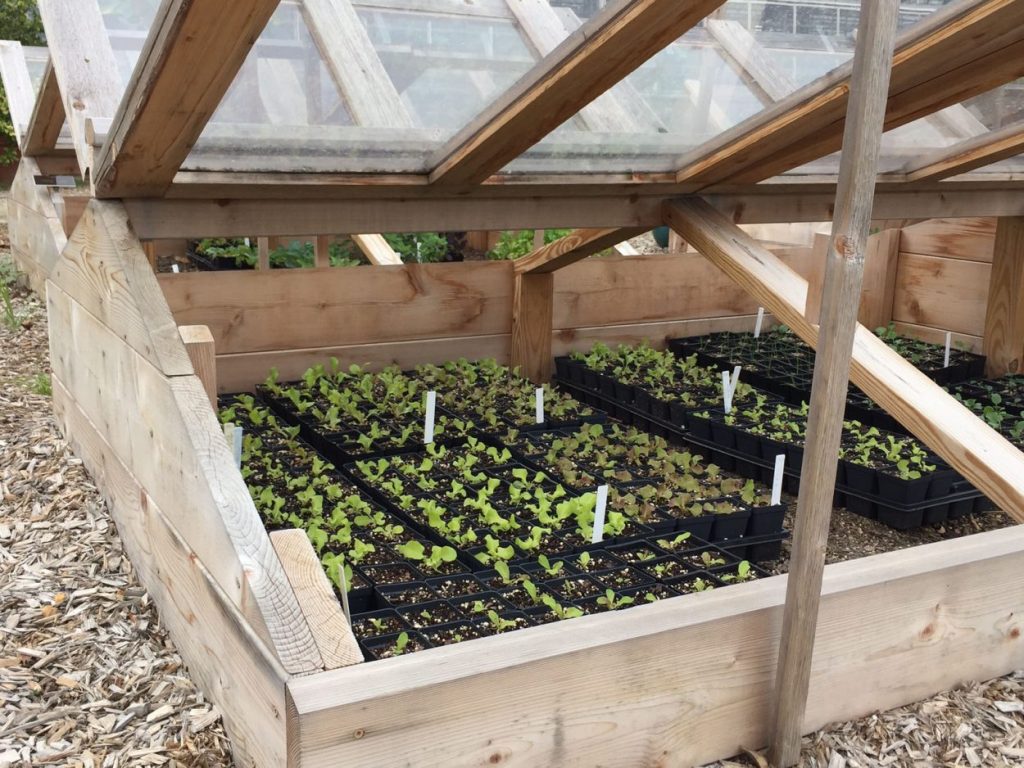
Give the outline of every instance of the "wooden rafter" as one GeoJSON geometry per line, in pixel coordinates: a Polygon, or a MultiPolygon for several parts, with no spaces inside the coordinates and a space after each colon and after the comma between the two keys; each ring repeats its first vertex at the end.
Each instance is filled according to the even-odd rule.
{"type": "MultiPolygon", "coordinates": [[[[885,128],[891,129],[1024,75],[1024,3],[1019,0],[971,0],[942,9],[903,34],[898,42],[891,78],[885,128]]],[[[755,183],[840,149],[852,67],[848,62],[824,78],[792,94],[773,107],[747,120],[683,159],[677,180],[707,185],[723,183],[755,183]]]]}
{"type": "Polygon", "coordinates": [[[796,83],[772,61],[753,34],[737,21],[726,19],[709,18],[705,23],[705,28],[740,74],[766,105],[780,101],[798,89],[796,83]]]}
{"type": "Polygon", "coordinates": [[[357,124],[370,127],[413,128],[413,122],[400,96],[379,57],[350,0],[304,0],[303,7],[310,30],[345,98],[346,103],[357,124]]]}
{"type": "Polygon", "coordinates": [[[19,146],[23,146],[28,124],[31,120],[33,95],[32,86],[21,43],[13,41],[1,41],[0,46],[0,71],[16,140],[19,146]]]}
{"type": "Polygon", "coordinates": [[[693,26],[721,4],[722,0],[637,0],[627,3],[619,0],[571,35],[513,88],[436,153],[431,183],[450,185],[469,185],[483,181],[536,143],[693,26]]]}
{"type": "Polygon", "coordinates": [[[514,268],[517,273],[528,274],[542,274],[556,271],[589,256],[617,246],[622,242],[645,232],[647,228],[607,228],[603,229],[583,229],[577,230],[514,261],[514,268]]]}
{"type": "MultiPolygon", "coordinates": [[[[862,325],[857,327],[850,380],[896,418],[1016,520],[1024,523],[1024,488],[1016,480],[1024,475],[1024,455],[1006,440],[862,325]]],[[[666,220],[688,242],[727,273],[779,319],[812,346],[817,346],[818,328],[807,321],[804,313],[808,290],[807,282],[705,201],[690,199],[666,204],[666,220]]]]}
{"type": "Polygon", "coordinates": [[[59,85],[80,170],[83,176],[93,167],[93,147],[87,136],[87,122],[91,119],[109,119],[116,113],[122,90],[121,80],[97,0],[39,0],[39,7],[49,45],[51,60],[59,85]]]}
{"type": "Polygon", "coordinates": [[[93,175],[98,197],[155,197],[163,194],[230,86],[256,40],[278,4],[278,0],[253,0],[243,3],[225,3],[213,0],[168,0],[161,5],[102,150],[93,175]]]}
{"type": "Polygon", "coordinates": [[[23,150],[26,155],[34,156],[52,153],[56,148],[65,120],[65,112],[56,75],[51,61],[48,60],[39,93],[32,113],[24,143],[23,150]]]}
{"type": "Polygon", "coordinates": [[[936,181],[973,170],[1017,155],[1024,152],[1024,123],[1015,123],[929,154],[904,169],[905,179],[910,182],[925,181],[936,181]]]}

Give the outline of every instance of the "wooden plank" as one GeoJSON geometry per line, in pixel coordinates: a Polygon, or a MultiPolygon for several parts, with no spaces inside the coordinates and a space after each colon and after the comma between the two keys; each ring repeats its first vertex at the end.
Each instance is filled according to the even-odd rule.
{"type": "Polygon", "coordinates": [[[278,4],[277,0],[225,4],[216,0],[170,0],[161,4],[119,108],[99,117],[114,117],[110,131],[98,157],[93,176],[98,197],[161,197],[230,87],[252,47],[278,4]]]}
{"type": "Polygon", "coordinates": [[[306,617],[326,669],[334,669],[363,662],[363,656],[347,618],[305,531],[298,529],[271,531],[270,536],[271,542],[306,617]]]}
{"type": "Polygon", "coordinates": [[[35,186],[34,177],[40,169],[33,158],[21,158],[8,198],[8,231],[12,253],[17,264],[28,276],[30,286],[39,295],[45,295],[45,282],[67,244],[67,240],[55,207],[46,189],[35,186]]]}
{"type": "Polygon", "coordinates": [[[993,217],[979,218],[933,219],[902,228],[900,252],[960,259],[991,263],[997,220],[993,217]]]}
{"type": "Polygon", "coordinates": [[[551,380],[553,361],[551,353],[554,278],[552,272],[517,272],[515,276],[515,286],[513,302],[511,350],[511,366],[519,369],[522,375],[539,385],[551,380]]]}
{"type": "Polygon", "coordinates": [[[257,262],[255,266],[256,269],[265,272],[270,271],[270,238],[260,236],[257,240],[257,262]]]}
{"type": "Polygon", "coordinates": [[[0,71],[16,141],[19,146],[23,145],[32,116],[35,98],[21,43],[14,41],[0,41],[0,71]]]}
{"type": "Polygon", "coordinates": [[[990,376],[1000,376],[1010,373],[1020,373],[1024,357],[1024,307],[1021,303],[1024,298],[1024,218],[1000,218],[997,225],[992,266],[984,324],[984,349],[987,357],[986,374],[990,376]]]}
{"type": "Polygon", "coordinates": [[[645,228],[626,229],[618,228],[607,228],[603,229],[585,229],[577,230],[547,245],[542,245],[531,253],[514,261],[515,271],[522,274],[537,274],[554,272],[589,256],[615,247],[620,242],[644,233],[645,228]]]}
{"type": "MultiPolygon", "coordinates": [[[[1024,520],[1024,490],[1016,479],[1024,475],[1024,455],[864,327],[859,327],[855,337],[851,381],[1016,520],[1024,520]]],[[[818,331],[803,318],[808,283],[707,204],[687,200],[666,206],[666,218],[692,245],[722,268],[778,318],[814,347],[818,331]]]]}
{"type": "Polygon", "coordinates": [[[217,371],[214,339],[208,328],[201,325],[179,326],[179,332],[196,375],[199,379],[215,413],[217,409],[217,371]]]}
{"type": "Polygon", "coordinates": [[[983,263],[903,253],[899,260],[894,298],[893,320],[943,328],[961,333],[980,336],[984,334],[984,312],[992,266],[983,263]]]}
{"type": "Polygon", "coordinates": [[[766,105],[779,101],[797,90],[797,85],[788,74],[778,68],[752,34],[742,24],[733,20],[708,18],[705,23],[705,28],[724,53],[727,59],[733,62],[747,81],[759,94],[766,105]]]}
{"type": "MultiPolygon", "coordinates": [[[[308,234],[330,232],[382,232],[465,231],[475,229],[500,230],[570,227],[652,227],[660,225],[661,198],[617,194],[604,197],[547,198],[528,195],[521,199],[457,199],[438,201],[417,194],[410,198],[384,201],[371,198],[314,202],[299,199],[271,200],[156,200],[132,199],[124,201],[138,236],[144,239],[288,235],[300,231],[308,234]]],[[[1013,200],[1004,198],[1000,204],[1005,207],[1013,200]]],[[[1019,206],[1024,210],[1023,194],[1019,206]]]]}
{"type": "MultiPolygon", "coordinates": [[[[898,40],[891,78],[885,129],[891,129],[1024,75],[1024,60],[1019,56],[1024,34],[1024,7],[1012,0],[971,0],[942,9],[905,31],[898,40]]],[[[677,180],[695,182],[707,185],[728,181],[748,183],[763,180],[840,149],[845,114],[850,92],[851,61],[782,100],[773,107],[745,121],[683,158],[677,180]]]]}
{"type": "MultiPolygon", "coordinates": [[[[934,344],[944,344],[947,330],[903,322],[893,322],[893,327],[897,333],[934,344]]],[[[982,337],[964,334],[952,333],[952,343],[954,347],[979,354],[983,353],[983,342],[982,337]]]]}
{"type": "Polygon", "coordinates": [[[954,145],[930,153],[907,165],[903,170],[906,180],[910,182],[940,180],[986,166],[1020,154],[1024,151],[1024,124],[1014,123],[993,131],[988,132],[954,145]]]}
{"type": "Polygon", "coordinates": [[[70,194],[62,196],[64,206],[62,218],[62,223],[65,234],[70,237],[81,218],[91,198],[84,195],[73,195],[70,194]]]}
{"type": "Polygon", "coordinates": [[[769,758],[773,765],[784,768],[798,763],[809,691],[823,576],[848,391],[849,375],[860,306],[876,177],[899,12],[899,0],[882,0],[862,6],[851,80],[851,96],[846,117],[835,212],[826,259],[819,328],[789,574],[773,700],[773,722],[769,758]]]}
{"type": "Polygon", "coordinates": [[[25,154],[31,156],[50,153],[55,150],[65,121],[64,106],[52,61],[47,61],[42,83],[29,121],[23,150],[25,154]]]}
{"type": "Polygon", "coordinates": [[[320,235],[313,238],[314,246],[314,267],[319,268],[323,268],[330,267],[330,252],[331,236],[320,235]]]}
{"type": "Polygon", "coordinates": [[[383,236],[379,234],[356,234],[350,235],[351,239],[372,264],[380,266],[393,266],[403,264],[400,255],[394,250],[383,236]]]}
{"type": "MultiPolygon", "coordinates": [[[[398,766],[464,768],[491,763],[511,768],[572,765],[701,765],[767,742],[766,717],[777,647],[786,579],[782,577],[546,626],[411,655],[385,664],[372,664],[289,681],[291,755],[301,766],[376,765],[382,753],[398,766]],[[439,722],[445,725],[445,739],[434,737],[439,722]],[[679,649],[686,649],[686,663],[679,663],[679,649]]],[[[1024,666],[1020,616],[1024,605],[1024,529],[1013,528],[827,566],[812,676],[813,688],[803,732],[919,700],[968,680],[989,679],[1024,666]]]]}
{"type": "Polygon", "coordinates": [[[630,3],[611,6],[567,38],[543,61],[450,141],[435,156],[430,179],[433,184],[468,185],[481,182],[514,159],[692,27],[721,4],[721,0],[689,0],[682,8],[677,0],[637,0],[630,3]]]}
{"type": "MultiPolygon", "coordinates": [[[[860,324],[872,329],[887,325],[892,320],[899,262],[900,230],[884,230],[870,236],[865,256],[864,272],[858,317],[860,324]]],[[[825,260],[829,239],[827,235],[820,233],[814,237],[814,249],[813,272],[807,276],[809,290],[805,313],[807,320],[813,324],[818,324],[821,302],[821,289],[823,285],[825,260]]]]}
{"type": "Polygon", "coordinates": [[[204,324],[211,328],[219,354],[379,343],[434,337],[472,336],[510,333],[512,297],[512,265],[509,261],[468,263],[410,264],[383,269],[366,268],[252,271],[244,273],[190,273],[158,278],[175,319],[180,324],[204,324]]]}
{"type": "Polygon", "coordinates": [[[90,119],[108,119],[116,114],[123,90],[122,83],[97,0],[40,0],[38,6],[44,25],[52,63],[57,77],[82,176],[93,166],[93,147],[86,134],[86,122],[90,119]]]}
{"type": "Polygon", "coordinates": [[[108,444],[96,424],[87,417],[59,378],[53,377],[53,405],[58,423],[105,499],[131,563],[159,611],[161,623],[170,631],[176,647],[196,683],[222,714],[237,763],[266,766],[286,765],[285,690],[286,672],[212,577],[209,569],[108,444]]]}
{"type": "Polygon", "coordinates": [[[324,55],[327,65],[343,93],[346,105],[359,125],[392,128],[413,127],[414,123],[399,94],[376,52],[371,41],[350,0],[306,0],[303,5],[310,31],[324,55]]]}

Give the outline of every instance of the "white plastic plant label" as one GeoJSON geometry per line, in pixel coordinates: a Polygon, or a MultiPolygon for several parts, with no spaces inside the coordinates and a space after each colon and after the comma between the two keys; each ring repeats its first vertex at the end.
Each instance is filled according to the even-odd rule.
{"type": "Polygon", "coordinates": [[[758,309],[754,332],[754,339],[759,338],[762,328],[765,312],[764,307],[759,307],[758,309]]]}
{"type": "Polygon", "coordinates": [[[593,530],[592,535],[592,543],[600,543],[603,539],[603,531],[605,523],[608,492],[608,485],[602,485],[597,488],[597,495],[593,530]]]}
{"type": "Polygon", "coordinates": [[[785,464],[785,454],[778,454],[775,458],[775,464],[772,489],[771,494],[771,505],[777,505],[781,503],[781,498],[785,464]]]}
{"type": "Polygon", "coordinates": [[[545,420],[544,409],[544,391],[543,387],[537,387],[535,393],[535,407],[536,411],[535,416],[535,420],[537,424],[543,424],[545,420]]]}
{"type": "Polygon", "coordinates": [[[426,409],[424,429],[424,443],[429,444],[433,442],[434,438],[435,421],[436,399],[436,391],[429,391],[426,396],[426,409]]]}
{"type": "Polygon", "coordinates": [[[944,367],[948,368],[950,364],[952,333],[947,331],[945,339],[944,363],[944,367]]]}

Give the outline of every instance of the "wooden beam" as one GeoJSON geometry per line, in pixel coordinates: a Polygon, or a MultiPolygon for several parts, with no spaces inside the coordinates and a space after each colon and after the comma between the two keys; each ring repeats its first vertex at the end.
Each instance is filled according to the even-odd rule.
{"type": "Polygon", "coordinates": [[[372,264],[383,266],[401,265],[403,263],[399,254],[394,250],[383,236],[379,234],[356,234],[349,237],[372,264]]]}
{"type": "Polygon", "coordinates": [[[798,89],[797,85],[787,73],[778,68],[753,35],[742,24],[733,20],[708,18],[705,23],[705,28],[724,53],[727,59],[732,61],[741,74],[761,97],[763,103],[768,104],[780,101],[798,89]]]}
{"type": "Polygon", "coordinates": [[[341,90],[346,104],[357,124],[363,126],[394,128],[412,128],[414,123],[396,88],[375,50],[368,34],[350,0],[306,0],[302,5],[309,27],[330,71],[341,90]]]}
{"type": "Polygon", "coordinates": [[[86,123],[88,119],[109,118],[116,114],[123,90],[121,79],[99,7],[98,0],[39,0],[38,6],[44,25],[52,63],[57,79],[81,172],[83,176],[93,167],[93,147],[87,136],[86,123]]]}
{"type": "Polygon", "coordinates": [[[569,37],[507,93],[436,153],[431,183],[449,185],[470,185],[481,182],[510,162],[696,24],[721,4],[721,0],[637,0],[620,2],[607,8],[569,37]]]}
{"type": "Polygon", "coordinates": [[[179,326],[179,332],[196,375],[202,384],[205,391],[215,412],[218,408],[217,399],[217,375],[216,356],[214,339],[208,327],[204,325],[179,326]]]}
{"type": "MultiPolygon", "coordinates": [[[[938,11],[905,32],[898,40],[890,83],[885,129],[894,128],[1024,75],[1024,4],[1011,0],[966,0],[938,11]]],[[[849,99],[852,64],[848,63],[725,133],[717,139],[684,157],[676,180],[708,185],[722,182],[747,183],[763,180],[839,150],[842,141],[844,117],[849,99]]]]}
{"type": "Polygon", "coordinates": [[[259,0],[225,4],[217,0],[168,0],[161,4],[123,99],[117,111],[93,174],[97,195],[108,197],[162,197],[230,86],[256,40],[278,4],[278,0],[259,0]]]}
{"type": "Polygon", "coordinates": [[[270,262],[270,237],[257,237],[257,258],[256,269],[264,271],[268,271],[271,267],[270,262]]]}
{"type": "Polygon", "coordinates": [[[1007,158],[1013,157],[1024,152],[1024,123],[1018,122],[928,154],[917,161],[906,166],[903,171],[904,177],[908,182],[940,180],[986,166],[1007,158]]]}
{"type": "Polygon", "coordinates": [[[836,204],[825,269],[821,317],[815,363],[778,664],[774,689],[773,726],[770,761],[779,768],[797,764],[809,689],[822,582],[848,390],[849,374],[857,321],[888,88],[899,10],[899,0],[879,0],[862,6],[851,83],[851,95],[846,119],[836,204]]]}
{"type": "Polygon", "coordinates": [[[513,263],[516,273],[539,274],[553,272],[587,257],[614,247],[623,241],[641,234],[646,230],[642,228],[625,229],[621,228],[608,228],[604,229],[583,229],[577,230],[518,259],[513,263]]]}
{"type": "Polygon", "coordinates": [[[334,669],[362,663],[363,656],[352,630],[349,620],[345,615],[311,543],[305,531],[296,529],[274,531],[270,533],[271,542],[280,560],[285,574],[302,609],[321,655],[326,669],[334,669]]]}
{"type": "MultiPolygon", "coordinates": [[[[1024,489],[1016,479],[1024,476],[1024,454],[1002,437],[863,326],[856,329],[851,378],[854,383],[1017,521],[1024,522],[1024,489]]],[[[710,259],[772,313],[813,347],[818,344],[818,329],[803,318],[808,288],[806,281],[717,211],[699,200],[683,200],[666,205],[666,219],[701,253],[710,259]]]]}
{"type": "Polygon", "coordinates": [[[331,237],[327,235],[319,235],[314,237],[314,267],[321,268],[331,266],[330,261],[330,251],[331,237]]]}
{"type": "Polygon", "coordinates": [[[992,376],[1021,373],[1024,362],[1024,217],[998,219],[984,330],[984,350],[987,357],[986,374],[992,376]]]}
{"type": "Polygon", "coordinates": [[[0,70],[15,138],[19,146],[24,146],[27,131],[32,115],[34,95],[31,81],[21,43],[14,41],[0,41],[0,70]]]}
{"type": "Polygon", "coordinates": [[[550,381],[553,367],[552,349],[553,315],[553,298],[554,276],[552,272],[516,272],[513,302],[511,350],[511,367],[519,369],[522,375],[539,385],[550,381]]]}
{"type": "Polygon", "coordinates": [[[64,107],[52,61],[48,61],[29,124],[23,148],[24,154],[31,156],[51,153],[55,150],[65,121],[64,107]]]}

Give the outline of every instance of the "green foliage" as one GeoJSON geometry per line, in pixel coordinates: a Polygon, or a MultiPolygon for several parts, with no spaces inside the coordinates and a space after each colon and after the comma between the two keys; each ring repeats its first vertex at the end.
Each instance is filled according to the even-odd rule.
{"type": "MultiPolygon", "coordinates": [[[[15,40],[27,45],[44,45],[45,42],[41,20],[34,0],[5,0],[0,5],[0,39],[15,40]]],[[[18,155],[14,131],[9,110],[6,92],[0,90],[0,136],[6,139],[7,147],[0,152],[0,163],[6,164],[15,161],[18,155]]]]}
{"type": "MultiPolygon", "coordinates": [[[[488,258],[492,260],[514,260],[529,253],[533,250],[534,230],[522,230],[520,231],[508,231],[502,232],[493,250],[488,253],[488,258]]],[[[544,242],[548,244],[569,234],[572,230],[566,229],[545,230],[544,242]]]]}
{"type": "Polygon", "coordinates": [[[401,256],[403,262],[407,263],[428,262],[439,262],[444,261],[447,251],[447,241],[437,233],[384,234],[385,241],[401,256]]]}
{"type": "Polygon", "coordinates": [[[48,397],[52,395],[52,388],[50,376],[44,372],[40,372],[33,378],[31,386],[31,391],[35,394],[48,397]]]}

